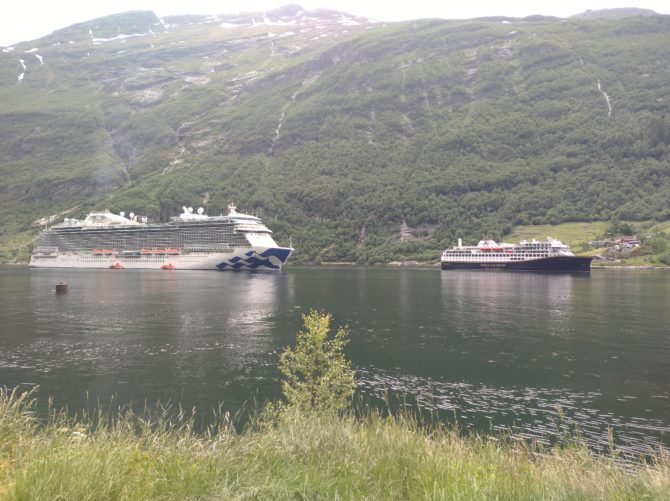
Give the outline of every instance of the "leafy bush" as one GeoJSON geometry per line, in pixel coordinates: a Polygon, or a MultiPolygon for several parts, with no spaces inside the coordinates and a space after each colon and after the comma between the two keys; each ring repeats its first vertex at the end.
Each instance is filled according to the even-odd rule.
{"type": "Polygon", "coordinates": [[[330,333],[331,314],[312,311],[303,317],[305,330],[297,333],[295,348],[288,347],[281,355],[279,367],[285,378],[282,385],[283,392],[288,404],[301,409],[326,410],[341,410],[348,406],[355,388],[354,372],[349,361],[345,358],[344,349],[348,341],[348,331],[341,327],[333,337],[330,333]]]}

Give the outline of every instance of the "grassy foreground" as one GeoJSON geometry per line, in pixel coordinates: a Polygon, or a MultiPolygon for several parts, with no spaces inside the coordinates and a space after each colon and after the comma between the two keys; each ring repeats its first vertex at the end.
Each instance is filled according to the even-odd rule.
{"type": "Polygon", "coordinates": [[[243,432],[236,432],[225,419],[207,433],[195,434],[190,419],[142,418],[127,411],[110,420],[101,415],[75,419],[58,412],[42,423],[35,418],[29,397],[9,394],[0,392],[0,499],[9,500],[271,499],[670,499],[670,462],[667,457],[625,468],[608,457],[597,457],[580,445],[548,450],[485,436],[462,437],[454,430],[438,425],[428,430],[406,416],[384,417],[372,411],[363,418],[329,412],[305,412],[290,407],[265,413],[243,432]]]}

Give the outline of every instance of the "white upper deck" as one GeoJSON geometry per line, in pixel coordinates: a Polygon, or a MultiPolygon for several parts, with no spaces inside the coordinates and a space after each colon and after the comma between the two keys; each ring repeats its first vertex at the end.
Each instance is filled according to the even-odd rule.
{"type": "Polygon", "coordinates": [[[124,211],[118,214],[114,214],[107,210],[90,212],[84,220],[80,220],[73,218],[65,218],[63,222],[54,227],[105,227],[128,226],[137,226],[145,223],[147,218],[141,218],[142,220],[138,221],[138,217],[131,213],[126,218],[124,211]]]}
{"type": "MultiPolygon", "coordinates": [[[[237,213],[235,204],[228,204],[228,215],[212,216],[207,216],[201,206],[195,213],[192,207],[183,207],[183,212],[178,216],[170,218],[172,223],[179,223],[220,221],[233,223],[235,231],[247,233],[259,233],[271,234],[271,230],[264,225],[258,217],[249,214],[237,213]]],[[[131,212],[127,218],[124,212],[117,214],[111,213],[109,210],[90,212],[84,220],[80,220],[73,218],[65,218],[63,222],[53,227],[56,228],[103,228],[107,227],[114,228],[129,226],[140,226],[147,225],[147,218],[138,216],[131,212]]]]}
{"type": "Polygon", "coordinates": [[[483,239],[475,246],[463,246],[460,238],[458,245],[444,251],[441,259],[446,260],[450,259],[461,260],[482,259],[496,261],[504,261],[522,259],[530,259],[557,256],[562,256],[569,257],[574,256],[569,247],[559,240],[548,237],[544,240],[539,241],[534,239],[530,241],[524,240],[517,244],[512,244],[503,242],[499,244],[491,239],[483,239]]]}

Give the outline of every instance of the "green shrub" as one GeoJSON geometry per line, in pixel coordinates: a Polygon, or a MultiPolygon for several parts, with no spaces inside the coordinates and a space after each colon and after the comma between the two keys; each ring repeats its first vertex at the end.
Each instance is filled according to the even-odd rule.
{"type": "Polygon", "coordinates": [[[279,368],[284,376],[282,387],[283,393],[288,405],[302,409],[321,410],[341,410],[348,406],[355,388],[354,372],[349,361],[345,358],[344,349],[348,341],[348,331],[341,327],[333,337],[330,331],[331,314],[312,311],[303,317],[305,330],[297,333],[295,348],[288,347],[281,355],[279,368]]]}

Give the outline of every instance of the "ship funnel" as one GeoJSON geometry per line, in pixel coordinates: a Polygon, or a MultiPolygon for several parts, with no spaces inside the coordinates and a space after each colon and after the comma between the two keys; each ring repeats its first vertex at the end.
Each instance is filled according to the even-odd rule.
{"type": "Polygon", "coordinates": [[[199,207],[197,211],[198,214],[201,215],[204,213],[204,209],[203,207],[199,207]]]}
{"type": "Polygon", "coordinates": [[[129,217],[131,220],[134,218],[135,214],[132,212],[130,214],[129,212],[129,217]]]}
{"type": "Polygon", "coordinates": [[[460,238],[458,238],[458,247],[461,248],[462,246],[462,239],[460,238]]]}
{"type": "Polygon", "coordinates": [[[123,217],[125,216],[125,212],[124,211],[120,211],[119,214],[122,218],[123,217]]]}

